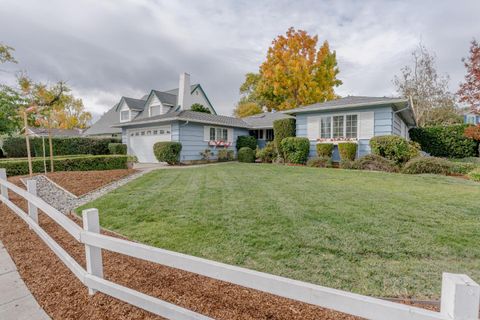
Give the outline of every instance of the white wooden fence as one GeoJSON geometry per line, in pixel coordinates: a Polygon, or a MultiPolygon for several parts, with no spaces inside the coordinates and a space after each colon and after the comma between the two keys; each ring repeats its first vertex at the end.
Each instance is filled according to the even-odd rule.
{"type": "Polygon", "coordinates": [[[414,320],[432,320],[436,319],[449,320],[477,320],[480,306],[480,286],[466,275],[444,273],[442,279],[441,312],[436,312],[348,292],[281,277],[174,252],[100,234],[99,218],[97,209],[89,209],[82,212],[84,228],[83,229],[63,214],[36,196],[35,181],[27,181],[27,191],[7,181],[5,169],[0,169],[0,200],[29,225],[32,229],[87,288],[91,295],[98,291],[168,319],[211,319],[205,316],[117,284],[103,278],[102,249],[111,251],[175,268],[295,300],[369,319],[414,320]],[[86,271],[42,229],[38,222],[38,209],[46,214],[69,233],[76,240],[85,245],[86,259],[86,271]],[[9,200],[9,190],[28,200],[28,214],[9,200]]]}

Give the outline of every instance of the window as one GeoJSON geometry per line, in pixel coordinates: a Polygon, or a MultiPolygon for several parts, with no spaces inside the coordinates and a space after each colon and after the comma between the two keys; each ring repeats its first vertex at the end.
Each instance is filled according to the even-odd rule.
{"type": "Polygon", "coordinates": [[[157,106],[151,106],[150,109],[150,116],[154,116],[162,114],[161,113],[161,106],[159,105],[155,105],[157,106]]]}
{"type": "Polygon", "coordinates": [[[141,136],[144,136],[145,135],[145,131],[141,131],[141,136]]]}
{"type": "Polygon", "coordinates": [[[273,129],[266,129],[266,140],[269,141],[273,141],[274,137],[274,133],[273,129]]]}
{"type": "Polygon", "coordinates": [[[212,141],[216,140],[215,137],[215,128],[210,128],[210,140],[212,141]]]}
{"type": "Polygon", "coordinates": [[[153,130],[153,135],[157,135],[158,134],[158,130],[153,130]]]}
{"type": "Polygon", "coordinates": [[[475,124],[475,116],[473,115],[467,115],[466,118],[466,123],[469,124],[475,124]]]}
{"type": "Polygon", "coordinates": [[[139,132],[137,132],[139,131],[135,132],[135,136],[139,136],[139,132]]]}
{"type": "Polygon", "coordinates": [[[346,115],[346,132],[345,137],[348,138],[357,138],[357,115],[346,115]]]}
{"type": "Polygon", "coordinates": [[[344,137],[344,117],[343,115],[341,116],[333,116],[332,118],[333,126],[332,124],[333,132],[332,137],[335,138],[339,138],[344,137]]]}
{"type": "Polygon", "coordinates": [[[130,136],[134,136],[134,135],[133,131],[131,134],[130,132],[130,136]]]}
{"type": "Polygon", "coordinates": [[[120,120],[123,121],[129,121],[130,119],[130,114],[129,110],[124,110],[126,111],[121,111],[120,116],[120,120]]]}
{"type": "Polygon", "coordinates": [[[151,130],[148,130],[146,133],[146,135],[151,135],[152,131],[151,133],[151,130]]]}
{"type": "Polygon", "coordinates": [[[331,137],[331,117],[322,117],[320,121],[322,121],[321,122],[320,129],[321,127],[320,137],[323,139],[330,139],[331,137]]]}
{"type": "Polygon", "coordinates": [[[226,128],[220,128],[210,127],[209,131],[209,135],[210,141],[224,141],[224,142],[228,141],[228,129],[226,128]]]}

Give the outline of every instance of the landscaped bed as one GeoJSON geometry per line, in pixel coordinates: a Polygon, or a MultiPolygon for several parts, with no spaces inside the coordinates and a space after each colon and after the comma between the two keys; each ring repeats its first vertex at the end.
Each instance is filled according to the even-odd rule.
{"type": "Polygon", "coordinates": [[[480,280],[480,205],[480,184],[452,177],[427,175],[405,175],[390,173],[253,164],[226,164],[221,166],[165,170],[150,173],[85,206],[99,208],[102,226],[120,233],[133,240],[168,249],[327,286],[374,296],[439,299],[442,272],[466,273],[476,280],[480,280]]]}

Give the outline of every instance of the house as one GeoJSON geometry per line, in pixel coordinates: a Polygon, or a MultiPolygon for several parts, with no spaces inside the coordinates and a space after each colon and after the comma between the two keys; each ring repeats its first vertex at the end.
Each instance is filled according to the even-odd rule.
{"type": "MultiPolygon", "coordinates": [[[[153,116],[166,113],[170,111],[175,111],[181,101],[179,101],[179,88],[165,91],[153,90],[138,99],[127,97],[122,97],[119,102],[105,113],[89,128],[83,133],[87,136],[102,137],[121,137],[122,133],[121,127],[112,125],[122,122],[126,122],[135,119],[139,116],[144,117],[153,116]],[[141,112],[148,103],[149,108],[146,113],[141,112]]],[[[189,95],[187,92],[187,97],[190,104],[198,103],[209,109],[212,114],[217,114],[214,108],[200,84],[197,84],[189,85],[181,89],[186,91],[190,88],[189,95]]],[[[180,77],[189,81],[189,74],[184,74],[180,77]]]]}
{"type": "Polygon", "coordinates": [[[480,125],[480,115],[472,112],[468,112],[463,115],[464,117],[464,123],[469,124],[480,125]]]}
{"type": "MultiPolygon", "coordinates": [[[[286,111],[283,112],[296,117],[296,135],[300,137],[307,137],[310,141],[310,157],[316,156],[316,144],[322,142],[331,142],[336,145],[342,141],[353,141],[358,144],[357,158],[370,153],[369,141],[373,136],[388,135],[397,135],[409,139],[408,130],[416,125],[414,113],[409,99],[403,98],[369,97],[359,96],[350,96],[322,103],[318,103],[286,111]]],[[[333,161],[339,161],[338,147],[334,147],[333,161]]]]}
{"type": "Polygon", "coordinates": [[[232,117],[218,115],[200,85],[190,85],[190,76],[185,73],[180,76],[179,89],[162,92],[154,90],[140,99],[122,97],[114,109],[118,119],[112,127],[121,129],[122,142],[127,145],[128,153],[137,156],[139,162],[157,162],[153,152],[153,145],[160,141],[177,141],[182,143],[182,150],[180,156],[181,162],[189,162],[202,159],[201,152],[209,148],[214,154],[214,159],[220,148],[226,148],[235,151],[236,142],[238,135],[248,135],[249,124],[240,119],[232,117]],[[189,110],[193,103],[199,103],[208,108],[211,114],[196,112],[189,110]]]}
{"type": "Polygon", "coordinates": [[[257,140],[258,146],[261,148],[265,147],[266,143],[273,140],[274,136],[273,127],[273,122],[276,120],[288,118],[295,118],[292,116],[284,113],[278,112],[264,112],[262,113],[243,118],[241,119],[249,125],[249,135],[254,136],[257,140]]]}
{"type": "MultiPolygon", "coordinates": [[[[67,129],[51,128],[50,130],[52,137],[80,137],[84,134],[83,133],[81,129],[67,129]]],[[[38,127],[28,127],[28,135],[32,137],[47,137],[49,136],[49,132],[48,128],[38,127]]]]}

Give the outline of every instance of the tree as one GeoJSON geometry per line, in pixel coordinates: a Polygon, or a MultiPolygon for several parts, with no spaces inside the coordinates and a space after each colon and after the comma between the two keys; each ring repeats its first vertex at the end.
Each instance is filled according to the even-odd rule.
{"type": "Polygon", "coordinates": [[[243,96],[242,101],[254,102],[261,106],[265,106],[269,110],[280,110],[291,109],[303,105],[335,99],[337,97],[333,89],[343,83],[337,79],[338,70],[335,51],[331,51],[326,40],[317,51],[318,36],[311,36],[305,31],[292,28],[287,29],[286,35],[280,35],[272,42],[272,46],[268,50],[266,59],[261,65],[258,73],[248,73],[244,82],[240,88],[240,92],[243,96]]]}
{"type": "Polygon", "coordinates": [[[438,125],[455,123],[459,122],[458,111],[455,106],[454,96],[448,90],[448,85],[449,79],[448,75],[439,75],[436,69],[435,62],[435,56],[429,53],[425,46],[421,44],[412,52],[413,62],[413,66],[406,66],[401,69],[401,75],[395,76],[393,82],[399,94],[405,97],[412,97],[417,125],[424,126],[434,124],[438,125]]]}
{"type": "Polygon", "coordinates": [[[459,97],[459,101],[468,104],[471,109],[474,113],[480,114],[480,46],[478,42],[474,39],[471,43],[470,52],[470,57],[467,59],[463,58],[462,61],[467,69],[467,73],[465,77],[465,82],[460,85],[460,88],[457,93],[459,97]]]}
{"type": "Polygon", "coordinates": [[[19,105],[23,104],[20,95],[13,89],[9,87],[4,85],[0,85],[0,134],[6,134],[10,135],[20,130],[22,126],[22,119],[19,113],[19,105]]]}
{"type": "Polygon", "coordinates": [[[255,102],[250,102],[247,101],[243,102],[239,102],[235,108],[234,111],[234,115],[237,117],[242,118],[257,114],[262,113],[262,108],[255,102]]]}
{"type": "Polygon", "coordinates": [[[206,113],[209,113],[210,115],[211,111],[207,108],[202,105],[203,104],[198,103],[194,103],[191,107],[191,111],[206,113]]]}
{"type": "Polygon", "coordinates": [[[0,63],[10,62],[15,63],[17,63],[13,56],[12,52],[15,49],[7,45],[0,43],[0,63]]]}

